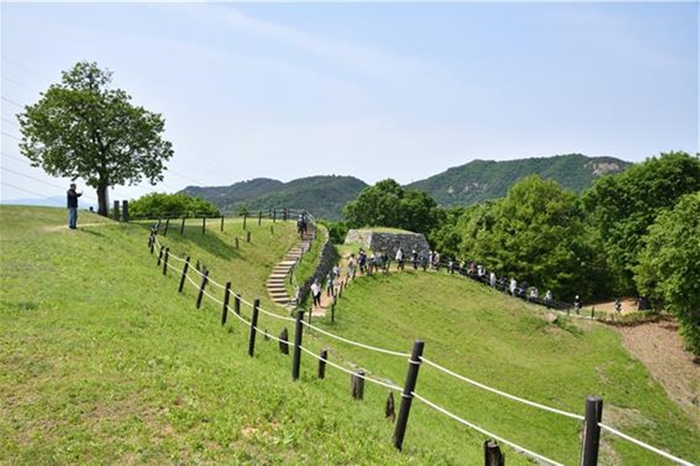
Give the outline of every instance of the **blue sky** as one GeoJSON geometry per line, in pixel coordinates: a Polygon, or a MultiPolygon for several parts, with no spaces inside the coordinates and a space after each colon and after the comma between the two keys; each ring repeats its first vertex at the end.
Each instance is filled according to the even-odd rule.
{"type": "MultiPolygon", "coordinates": [[[[672,150],[698,152],[698,3],[488,2],[438,3],[245,3],[1,3],[1,12],[2,200],[63,196],[68,180],[52,178],[25,162],[18,149],[16,115],[24,105],[36,102],[44,90],[79,60],[93,61],[114,72],[113,85],[126,90],[137,104],[166,117],[166,135],[176,150],[163,184],[113,187],[111,199],[132,199],[150,191],[173,192],[190,185],[225,185],[262,176],[286,181],[312,175],[353,175],[369,183],[390,177],[403,184],[422,179],[475,159],[500,160],[578,153],[637,161],[672,150]]],[[[86,202],[97,196],[86,190],[86,202]]]]}

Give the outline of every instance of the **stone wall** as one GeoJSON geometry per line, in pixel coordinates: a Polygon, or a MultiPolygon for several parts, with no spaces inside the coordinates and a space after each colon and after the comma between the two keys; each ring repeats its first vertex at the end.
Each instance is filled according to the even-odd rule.
{"type": "Polygon", "coordinates": [[[386,252],[392,260],[394,258],[399,247],[403,249],[407,259],[412,250],[416,250],[419,254],[429,255],[430,247],[423,234],[407,232],[378,232],[370,230],[350,230],[347,235],[345,240],[345,244],[357,244],[376,253],[386,252]]]}

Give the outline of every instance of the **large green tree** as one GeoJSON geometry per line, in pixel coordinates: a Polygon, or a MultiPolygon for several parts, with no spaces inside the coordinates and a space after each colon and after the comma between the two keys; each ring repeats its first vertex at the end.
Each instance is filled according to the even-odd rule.
{"type": "Polygon", "coordinates": [[[458,224],[458,228],[462,235],[462,257],[482,263],[489,269],[541,287],[550,289],[562,299],[572,299],[575,294],[590,296],[593,292],[591,280],[595,266],[595,255],[587,240],[578,199],[574,193],[562,189],[555,181],[542,179],[535,174],[518,181],[509,191],[506,197],[492,203],[475,206],[466,211],[458,224]]]}
{"type": "Polygon", "coordinates": [[[79,62],[71,70],[63,72],[61,82],[50,86],[37,103],[26,106],[23,113],[17,115],[22,135],[20,150],[31,161],[33,166],[40,166],[50,175],[75,179],[82,178],[88,186],[96,189],[98,200],[98,214],[107,215],[107,190],[109,186],[140,183],[145,177],[152,185],[163,179],[164,163],[173,156],[171,143],[161,138],[164,128],[164,120],[160,115],[131,104],[131,98],[124,90],[111,88],[112,75],[111,71],[100,69],[95,63],[79,62]]]}
{"type": "Polygon", "coordinates": [[[130,215],[134,218],[163,218],[192,217],[198,216],[215,217],[221,216],[219,210],[211,203],[199,197],[191,196],[183,192],[174,194],[156,193],[151,193],[131,202],[130,205],[130,215]]]}
{"type": "Polygon", "coordinates": [[[650,299],[656,308],[664,307],[671,311],[678,319],[681,333],[688,347],[695,355],[700,356],[700,192],[681,197],[673,209],[661,213],[649,230],[644,242],[645,247],[640,255],[635,278],[639,290],[650,299]]]}
{"type": "Polygon", "coordinates": [[[601,178],[582,197],[591,222],[603,244],[608,265],[613,277],[616,290],[622,294],[631,294],[635,293],[634,272],[647,230],[660,212],[672,208],[682,195],[700,190],[700,159],[683,152],[672,152],[648,159],[642,163],[634,165],[622,173],[601,178]]]}
{"type": "Polygon", "coordinates": [[[363,189],[355,200],[348,203],[344,208],[344,214],[349,228],[356,228],[370,226],[392,227],[427,234],[434,225],[436,217],[436,204],[433,198],[424,192],[405,190],[393,179],[385,179],[372,186],[363,189]]]}

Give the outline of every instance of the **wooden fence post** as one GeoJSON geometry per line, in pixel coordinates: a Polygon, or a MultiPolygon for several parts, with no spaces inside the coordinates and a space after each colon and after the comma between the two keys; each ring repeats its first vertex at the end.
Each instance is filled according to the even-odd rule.
{"type": "Polygon", "coordinates": [[[180,233],[182,235],[184,234],[184,230],[186,217],[184,215],[181,222],[180,233]]]}
{"type": "Polygon", "coordinates": [[[183,268],[179,285],[179,290],[180,294],[183,290],[184,285],[188,270],[190,261],[190,256],[187,256],[183,268]]]}
{"type": "Polygon", "coordinates": [[[281,353],[288,355],[289,353],[288,335],[288,331],[286,327],[284,327],[281,332],[279,338],[279,346],[281,353]]]}
{"type": "Polygon", "coordinates": [[[196,303],[196,308],[198,309],[200,308],[204,292],[205,287],[208,281],[208,270],[205,270],[203,274],[202,279],[197,298],[196,303]]]}
{"type": "Polygon", "coordinates": [[[157,266],[160,266],[163,256],[164,248],[162,245],[159,249],[159,253],[158,257],[157,266]]]}
{"type": "Polygon", "coordinates": [[[299,380],[300,368],[301,347],[302,343],[303,321],[304,309],[298,309],[296,315],[295,337],[294,342],[294,348],[292,366],[292,377],[294,381],[299,380]]]}
{"type": "Polygon", "coordinates": [[[206,217],[205,215],[202,219],[202,232],[203,236],[205,234],[206,226],[206,217]]]}
{"type": "Polygon", "coordinates": [[[164,228],[163,237],[166,237],[169,227],[169,218],[166,218],[165,226],[164,228]]]}
{"type": "Polygon", "coordinates": [[[238,249],[239,249],[239,238],[237,237],[235,237],[235,248],[238,249]]]}
{"type": "Polygon", "coordinates": [[[221,216],[220,231],[222,231],[223,233],[224,229],[224,217],[223,215],[221,216]]]}
{"type": "Polygon", "coordinates": [[[389,391],[385,407],[385,418],[390,420],[391,422],[395,422],[396,418],[395,409],[395,405],[393,393],[392,391],[389,391]]]}
{"type": "Polygon", "coordinates": [[[167,268],[169,256],[169,247],[166,247],[165,249],[165,253],[163,263],[163,275],[166,275],[167,273],[167,268]]]}
{"type": "Polygon", "coordinates": [[[357,372],[351,375],[351,385],[352,397],[357,400],[362,400],[363,398],[364,390],[365,372],[359,369],[357,372]]]}
{"type": "Polygon", "coordinates": [[[247,231],[246,239],[249,244],[251,241],[251,232],[249,231],[247,231]]]}
{"type": "Polygon", "coordinates": [[[243,229],[246,230],[247,224],[247,213],[244,213],[243,216],[243,229]]]}
{"type": "Polygon", "coordinates": [[[276,209],[273,209],[273,214],[272,219],[273,217],[273,223],[277,222],[276,221],[276,209]]]}
{"type": "Polygon", "coordinates": [[[600,432],[600,428],[599,424],[602,419],[603,401],[601,398],[593,396],[586,396],[586,403],[583,440],[581,460],[581,466],[596,466],[598,459],[600,432]]]}
{"type": "Polygon", "coordinates": [[[409,364],[399,412],[394,434],[394,446],[400,451],[402,447],[413,397],[412,393],[414,392],[417,380],[418,372],[421,363],[420,359],[422,355],[424,347],[424,342],[418,339],[414,344],[409,364]]]}
{"type": "Polygon", "coordinates": [[[260,300],[255,298],[254,302],[253,309],[250,326],[249,345],[248,353],[252,358],[254,355],[254,350],[256,338],[257,324],[258,323],[259,307],[260,300]]]}
{"type": "Polygon", "coordinates": [[[320,356],[318,368],[318,378],[320,379],[324,379],[325,377],[325,372],[326,364],[328,357],[328,353],[326,349],[322,349],[320,353],[320,356]]]}
{"type": "Polygon", "coordinates": [[[495,440],[491,439],[484,442],[483,446],[484,448],[484,466],[505,466],[505,460],[504,456],[495,440]]]}
{"type": "Polygon", "coordinates": [[[130,217],[129,210],[129,204],[128,200],[123,200],[122,203],[122,220],[125,222],[129,222],[130,217]]]}
{"type": "Polygon", "coordinates": [[[261,224],[262,215],[262,211],[259,211],[258,214],[258,226],[262,225],[261,224]]]}
{"type": "Polygon", "coordinates": [[[240,310],[241,296],[240,294],[235,294],[234,299],[234,312],[238,315],[242,314],[241,313],[240,310]]]}
{"type": "Polygon", "coordinates": [[[225,285],[223,305],[222,310],[221,324],[223,327],[226,323],[228,314],[228,307],[230,296],[231,283],[229,280],[225,285]]]}
{"type": "Polygon", "coordinates": [[[274,226],[272,225],[270,225],[270,229],[271,235],[274,235],[274,226]]]}
{"type": "Polygon", "coordinates": [[[120,219],[120,202],[119,200],[115,200],[114,202],[113,215],[115,221],[119,221],[120,219]]]}

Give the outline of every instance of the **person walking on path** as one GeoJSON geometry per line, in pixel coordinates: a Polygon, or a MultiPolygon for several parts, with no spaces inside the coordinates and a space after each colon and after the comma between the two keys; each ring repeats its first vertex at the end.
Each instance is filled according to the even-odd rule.
{"type": "Polygon", "coordinates": [[[321,305],[321,288],[317,280],[312,283],[311,287],[310,287],[313,299],[313,305],[316,306],[320,307],[321,305]]]}
{"type": "Polygon", "coordinates": [[[68,191],[67,192],[68,223],[69,229],[77,229],[78,204],[78,197],[82,196],[83,192],[76,192],[76,183],[71,183],[68,191]]]}

